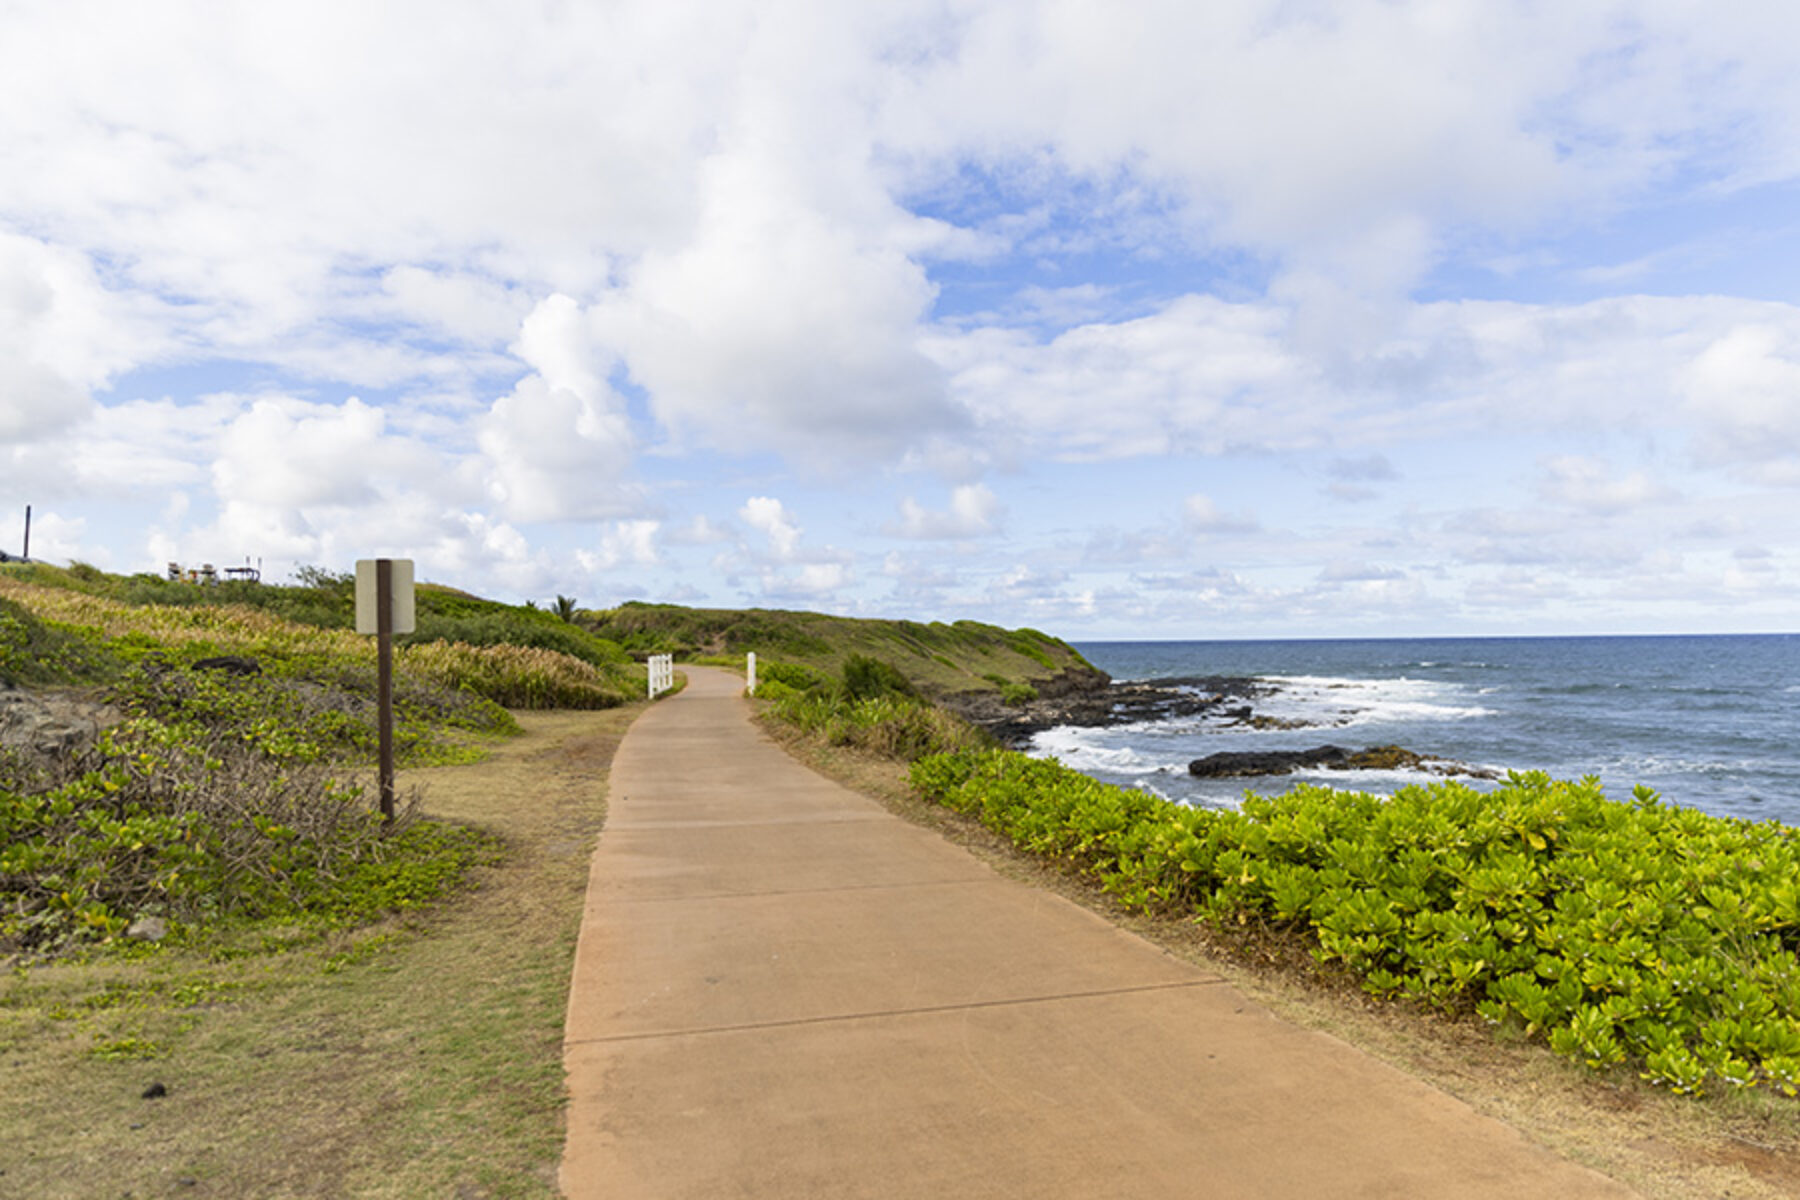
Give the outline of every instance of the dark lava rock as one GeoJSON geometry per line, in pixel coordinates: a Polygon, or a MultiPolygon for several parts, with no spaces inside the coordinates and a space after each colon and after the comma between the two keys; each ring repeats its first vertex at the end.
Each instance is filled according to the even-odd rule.
{"type": "Polygon", "coordinates": [[[1207,778],[1282,775],[1303,767],[1320,767],[1333,770],[1415,770],[1441,776],[1461,776],[1485,779],[1498,778],[1494,772],[1430,755],[1423,755],[1396,745],[1375,746],[1352,752],[1334,745],[1325,745],[1306,750],[1278,750],[1218,753],[1189,762],[1189,774],[1207,778]]]}
{"type": "Polygon", "coordinates": [[[143,1092],[141,1098],[146,1099],[164,1098],[168,1093],[166,1086],[161,1081],[151,1083],[143,1092]]]}
{"type": "Polygon", "coordinates": [[[1343,769],[1349,766],[1350,753],[1339,746],[1325,745],[1308,750],[1220,752],[1189,762],[1189,774],[1208,778],[1276,775],[1287,774],[1300,767],[1322,766],[1343,769]]]}
{"type": "Polygon", "coordinates": [[[196,660],[192,665],[192,670],[211,670],[237,676],[255,676],[263,674],[259,661],[249,657],[234,655],[222,655],[196,660]]]}
{"type": "Polygon", "coordinates": [[[1008,706],[996,690],[955,693],[938,702],[965,719],[986,729],[1007,745],[1019,746],[1041,731],[1062,726],[1101,727],[1141,722],[1225,715],[1224,704],[1266,694],[1273,689],[1256,679],[1220,677],[1195,677],[1142,682],[1113,683],[1103,672],[1075,667],[1048,678],[1030,681],[1039,694],[1036,699],[1008,706]]]}

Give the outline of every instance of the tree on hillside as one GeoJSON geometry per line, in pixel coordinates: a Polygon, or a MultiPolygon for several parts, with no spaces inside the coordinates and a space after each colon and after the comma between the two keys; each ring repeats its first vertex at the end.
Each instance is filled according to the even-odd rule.
{"type": "Polygon", "coordinates": [[[558,594],[556,598],[554,611],[564,622],[573,623],[577,605],[576,598],[558,594]]]}

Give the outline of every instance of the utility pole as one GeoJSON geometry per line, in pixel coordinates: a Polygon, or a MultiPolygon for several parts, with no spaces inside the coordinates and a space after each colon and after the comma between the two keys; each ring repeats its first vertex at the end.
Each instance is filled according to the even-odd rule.
{"type": "Polygon", "coordinates": [[[30,560],[30,539],[31,505],[27,504],[25,508],[25,515],[24,536],[22,554],[22,559],[26,561],[30,560]]]}

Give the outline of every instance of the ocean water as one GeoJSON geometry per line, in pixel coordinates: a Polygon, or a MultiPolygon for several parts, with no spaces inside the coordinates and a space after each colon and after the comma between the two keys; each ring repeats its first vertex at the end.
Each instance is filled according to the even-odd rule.
{"type": "Polygon", "coordinates": [[[1250,703],[1257,714],[1300,724],[1300,728],[1256,730],[1211,716],[1093,729],[1059,728],[1038,734],[1030,749],[1109,782],[1145,787],[1171,799],[1207,806],[1231,806],[1248,790],[1280,793],[1303,781],[1381,793],[1431,778],[1415,772],[1317,770],[1261,779],[1201,780],[1187,774],[1188,761],[1219,751],[1308,748],[1328,743],[1354,750],[1382,743],[1494,770],[1543,770],[1560,779],[1598,776],[1607,795],[1626,800],[1638,784],[1652,788],[1666,800],[1720,815],[1800,825],[1800,635],[1717,636],[1186,642],[1095,642],[1076,645],[1087,659],[1120,681],[1207,676],[1254,677],[1270,690],[1250,703]]]}

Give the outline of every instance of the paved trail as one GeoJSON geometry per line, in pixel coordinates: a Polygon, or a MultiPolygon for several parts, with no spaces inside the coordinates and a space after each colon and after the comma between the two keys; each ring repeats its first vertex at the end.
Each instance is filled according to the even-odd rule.
{"type": "Polygon", "coordinates": [[[570,1200],[1016,1198],[1419,1198],[1425,1200],[1628,1198],[1630,1191],[1527,1142],[1515,1131],[1329,1037],[1283,1023],[1221,981],[1056,896],[1000,876],[962,850],[801,767],[755,730],[734,675],[688,667],[688,689],[638,718],[613,760],[608,821],[594,858],[570,1001],[565,1052],[571,1098],[562,1184],[570,1200]]]}

